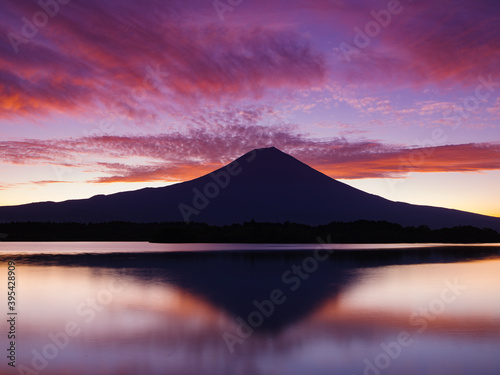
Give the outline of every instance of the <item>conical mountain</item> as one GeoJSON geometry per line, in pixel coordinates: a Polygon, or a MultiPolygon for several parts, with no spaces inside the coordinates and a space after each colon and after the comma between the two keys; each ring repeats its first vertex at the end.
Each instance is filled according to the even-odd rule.
{"type": "Polygon", "coordinates": [[[150,188],[58,203],[46,202],[15,206],[0,207],[0,222],[20,221],[87,222],[99,222],[119,220],[136,222],[185,221],[203,222],[211,224],[225,224],[240,223],[252,220],[263,222],[293,222],[309,224],[325,224],[333,221],[374,220],[383,220],[411,226],[426,225],[434,228],[469,225],[500,230],[500,219],[461,211],[395,202],[358,190],[325,175],[289,155],[273,147],[250,151],[228,165],[209,174],[193,180],[161,188],[150,188]]]}

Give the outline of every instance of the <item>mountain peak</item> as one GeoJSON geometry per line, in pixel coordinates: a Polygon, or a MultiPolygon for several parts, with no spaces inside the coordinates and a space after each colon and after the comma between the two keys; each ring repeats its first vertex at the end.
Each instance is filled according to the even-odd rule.
{"type": "MultiPolygon", "coordinates": [[[[284,152],[273,146],[274,147],[257,148],[250,151],[245,154],[236,160],[245,160],[249,161],[257,160],[265,164],[269,164],[269,166],[273,164],[282,164],[283,168],[287,164],[293,163],[298,164],[306,166],[307,165],[292,156],[284,152]]],[[[263,165],[260,166],[263,167],[263,165]]]]}
{"type": "Polygon", "coordinates": [[[283,153],[282,151],[273,146],[269,147],[261,148],[259,148],[252,151],[258,151],[263,152],[261,151],[272,152],[278,152],[283,153]]]}
{"type": "MultiPolygon", "coordinates": [[[[305,179],[314,180],[318,177],[332,179],[323,174],[297,159],[275,147],[269,147],[265,148],[257,148],[247,153],[235,160],[243,169],[242,175],[246,175],[249,179],[270,181],[273,180],[286,180],[290,183],[296,183],[295,179],[303,180],[305,179]]],[[[221,170],[225,169],[226,167],[221,168],[221,170]]]]}
{"type": "Polygon", "coordinates": [[[281,156],[291,156],[286,153],[273,146],[272,147],[258,148],[254,149],[243,156],[257,153],[262,156],[271,157],[280,155],[281,156]]]}

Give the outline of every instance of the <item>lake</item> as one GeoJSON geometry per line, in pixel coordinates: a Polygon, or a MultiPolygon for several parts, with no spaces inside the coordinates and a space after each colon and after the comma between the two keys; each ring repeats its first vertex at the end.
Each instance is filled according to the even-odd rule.
{"type": "Polygon", "coordinates": [[[15,262],[15,315],[7,315],[7,303],[4,299],[3,352],[9,353],[8,319],[15,316],[15,369],[8,366],[9,359],[4,356],[0,374],[96,374],[257,375],[262,374],[333,375],[403,375],[500,375],[500,244],[484,245],[334,245],[149,244],[145,243],[4,243],[0,245],[1,274],[6,296],[9,262],[15,262]]]}

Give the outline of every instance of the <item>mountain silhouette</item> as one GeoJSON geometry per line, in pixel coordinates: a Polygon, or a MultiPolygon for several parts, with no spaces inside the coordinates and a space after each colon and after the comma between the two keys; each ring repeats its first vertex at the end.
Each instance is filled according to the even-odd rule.
{"type": "Polygon", "coordinates": [[[335,221],[352,221],[359,220],[386,221],[408,226],[426,225],[432,228],[439,228],[466,225],[489,228],[500,231],[500,218],[493,217],[449,209],[395,202],[359,190],[333,179],[275,148],[271,147],[251,151],[224,167],[204,176],[185,182],[165,187],[144,189],[107,195],[99,195],[88,199],[72,200],[61,202],[44,202],[13,206],[0,207],[0,222],[26,221],[77,222],[102,222],[111,221],[156,222],[188,221],[219,225],[247,222],[253,220],[260,222],[292,222],[315,225],[324,224],[335,221]]]}

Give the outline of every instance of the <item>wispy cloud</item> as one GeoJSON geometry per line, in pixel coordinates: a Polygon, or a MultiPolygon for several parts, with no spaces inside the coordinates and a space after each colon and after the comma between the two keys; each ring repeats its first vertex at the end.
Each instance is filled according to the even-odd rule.
{"type": "Polygon", "coordinates": [[[358,178],[403,177],[409,172],[474,172],[500,169],[500,143],[476,143],[426,147],[410,147],[388,144],[373,140],[350,140],[343,138],[319,139],[298,132],[290,125],[272,126],[234,124],[226,126],[193,127],[186,131],[152,136],[101,136],[52,140],[25,140],[21,142],[9,141],[0,142],[0,161],[16,164],[69,166],[82,167],[99,177],[93,177],[90,182],[121,182],[178,181],[191,179],[212,171],[254,148],[274,146],[294,156],[334,178],[354,179],[358,178]],[[106,162],[91,162],[106,157],[106,162]]]}
{"type": "MultiPolygon", "coordinates": [[[[146,4],[134,1],[104,2],[93,0],[73,0],[65,5],[60,5],[58,14],[27,43],[19,45],[17,55],[7,37],[0,39],[0,116],[44,114],[50,111],[84,111],[91,105],[103,104],[112,110],[126,111],[128,116],[142,115],[148,106],[161,111],[174,104],[188,106],[200,100],[216,102],[229,98],[234,101],[240,98],[259,97],[269,91],[285,88],[298,88],[321,82],[325,73],[325,63],[321,53],[315,51],[308,40],[291,29],[278,29],[252,22],[244,26],[221,24],[210,2],[190,1],[150,1],[146,4]]],[[[0,17],[0,30],[5,37],[11,32],[22,37],[23,17],[29,19],[41,9],[36,2],[20,2],[2,1],[2,13],[0,17]]]]}
{"type": "MultiPolygon", "coordinates": [[[[353,55],[351,64],[342,62],[342,53],[337,50],[339,61],[336,65],[339,75],[346,75],[352,80],[360,82],[382,82],[386,85],[420,87],[426,84],[435,84],[443,86],[467,86],[474,87],[477,83],[477,76],[498,73],[500,65],[498,58],[500,47],[498,36],[500,32],[500,15],[497,2],[493,0],[478,1],[468,0],[457,2],[450,0],[436,2],[428,0],[413,2],[401,0],[401,5],[403,9],[401,13],[393,16],[390,24],[359,53],[353,55]]],[[[385,10],[388,2],[382,1],[356,2],[358,6],[357,11],[343,14],[343,25],[350,30],[350,37],[344,41],[353,45],[355,33],[351,30],[355,25],[363,29],[367,22],[373,20],[370,10],[385,10]]]]}
{"type": "MultiPolygon", "coordinates": [[[[387,1],[379,0],[370,2],[311,0],[268,1],[256,0],[237,8],[225,22],[221,22],[210,1],[193,0],[104,2],[96,0],[74,0],[60,7],[58,13],[27,42],[19,44],[17,54],[8,36],[10,32],[22,37],[23,17],[29,20],[41,9],[35,1],[1,1],[0,32],[3,36],[0,40],[0,117],[46,114],[53,111],[83,112],[99,104],[130,117],[142,117],[156,111],[172,111],[175,106],[187,108],[206,102],[236,101],[242,99],[257,99],[269,94],[270,99],[276,90],[293,90],[325,84],[328,75],[342,84],[357,83],[391,86],[420,86],[424,84],[475,86],[478,75],[487,75],[500,71],[499,52],[500,17],[496,1],[463,0],[458,7],[455,1],[401,1],[404,11],[392,20],[388,27],[350,64],[334,58],[331,45],[343,41],[353,43],[353,26],[363,27],[372,17],[370,11],[387,8],[387,1]],[[297,32],[299,14],[302,25],[307,25],[311,32],[297,32]]],[[[350,99],[351,106],[364,107],[369,103],[350,99]]]]}

